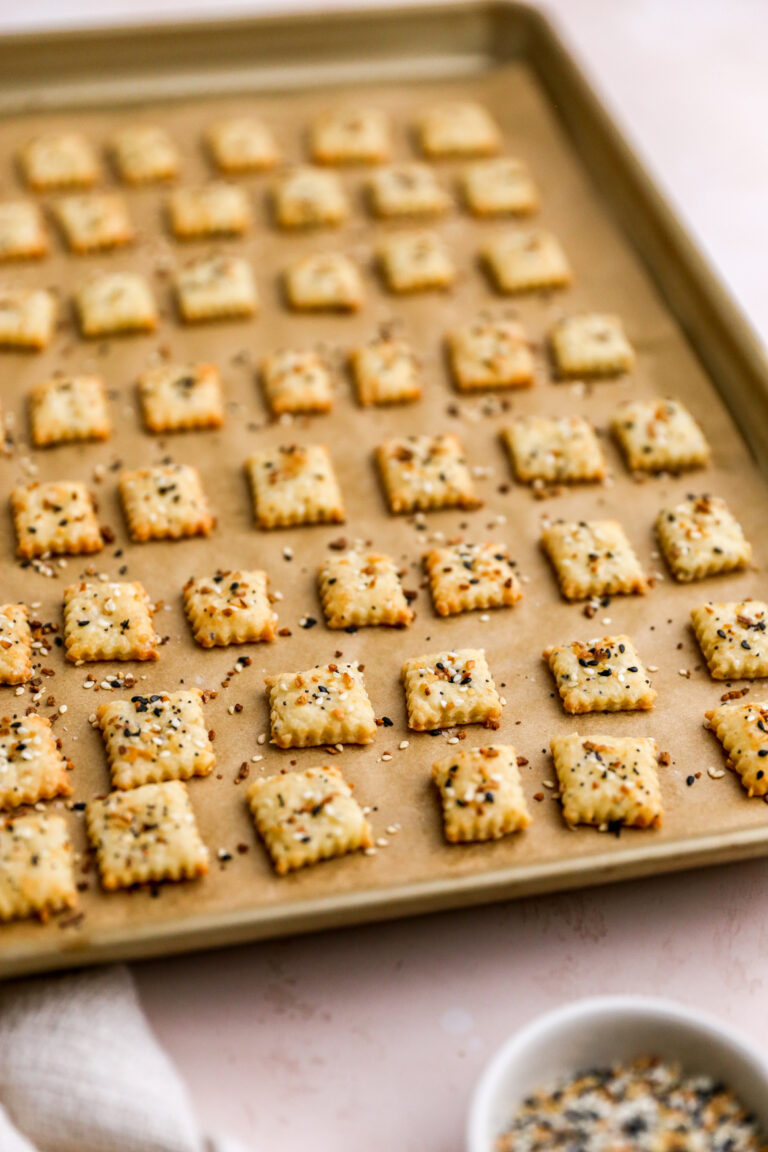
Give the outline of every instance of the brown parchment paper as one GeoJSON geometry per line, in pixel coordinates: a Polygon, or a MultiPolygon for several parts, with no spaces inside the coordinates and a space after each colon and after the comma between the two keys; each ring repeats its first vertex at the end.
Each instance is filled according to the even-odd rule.
{"type": "MultiPolygon", "coordinates": [[[[219,690],[205,711],[215,735],[216,772],[188,785],[200,828],[212,855],[211,874],[200,882],[108,895],[101,893],[86,847],[82,813],[66,812],[79,855],[80,916],[0,928],[0,970],[5,973],[120,954],[130,955],[374,916],[411,906],[436,906],[545,887],[560,887],[720,856],[752,853],[768,840],[768,806],[747,799],[734,775],[712,780],[706,768],[724,763],[720,749],[701,721],[728,686],[711,682],[688,625],[689,608],[706,599],[764,595],[759,570],[676,587],[658,555],[651,526],[659,508],[691,491],[723,495],[740,517],[762,565],[766,491],[723,405],[563,136],[531,72],[518,63],[469,80],[366,89],[364,100],[387,110],[394,120],[397,159],[414,155],[408,126],[423,103],[469,95],[487,105],[503,127],[507,153],[528,160],[542,193],[541,222],[560,236],[575,271],[575,285],[565,292],[511,302],[496,297],[476,263],[479,244],[507,224],[477,221],[458,208],[436,224],[459,265],[460,278],[451,293],[395,298],[382,288],[371,263],[376,241],[395,225],[372,222],[364,207],[364,169],[341,171],[355,210],[341,229],[286,235],[272,227],[267,199],[271,176],[241,177],[255,204],[256,222],[246,240],[178,244],[167,235],[162,187],[124,191],[139,237],[130,249],[95,257],[69,257],[58,236],[46,261],[2,269],[3,281],[54,287],[61,297],[65,326],[43,355],[3,354],[0,363],[2,401],[13,422],[14,452],[2,462],[2,600],[33,603],[33,617],[60,624],[63,586],[89,571],[142,581],[161,607],[155,623],[167,641],[156,664],[67,666],[58,647],[41,662],[55,670],[42,689],[68,708],[55,727],[74,766],[74,801],[107,791],[108,775],[100,737],[87,721],[106,692],[82,689],[84,680],[132,670],[142,693],[193,685],[219,690]],[[355,855],[276,880],[251,824],[237,770],[247,761],[251,777],[329,761],[323,749],[282,751],[256,741],[268,729],[263,674],[305,668],[334,659],[361,660],[376,714],[392,719],[369,748],[349,748],[335,758],[388,844],[374,856],[355,855]],[[408,733],[399,670],[405,656],[470,645],[483,645],[506,705],[500,731],[466,728],[466,746],[509,740],[529,762],[521,771],[534,820],[529,832],[491,844],[453,848],[444,843],[429,765],[447,750],[446,736],[408,733]],[[694,410],[715,450],[712,468],[689,476],[633,482],[607,434],[604,441],[613,483],[574,488],[542,503],[514,482],[498,434],[511,413],[583,414],[603,429],[619,401],[634,396],[676,395],[694,410]],[[672,759],[660,772],[666,814],[663,829],[612,836],[566,829],[546,781],[555,779],[548,751],[550,736],[570,732],[652,735],[672,759]],[[660,579],[646,597],[617,597],[591,620],[563,600],[538,544],[542,517],[617,517],[624,525],[644,565],[660,579]],[[116,541],[95,558],[70,558],[51,579],[17,564],[6,498],[11,485],[31,477],[91,482],[116,541]],[[373,447],[389,434],[447,431],[462,436],[485,506],[473,513],[429,513],[425,528],[387,513],[372,460],[373,447]],[[347,506],[347,525],[267,532],[255,529],[242,463],[255,448],[295,441],[329,444],[347,506]],[[324,625],[314,578],[330,542],[343,536],[392,552],[406,569],[405,587],[418,590],[416,622],[407,631],[330,632],[324,625]],[[545,644],[618,632],[631,634],[659,692],[653,712],[567,717],[540,654],[545,644]],[[280,594],[279,622],[293,633],[271,644],[207,651],[195,647],[181,609],[180,589],[190,574],[208,575],[220,566],[265,567],[280,594]],[[128,537],[115,490],[118,469],[168,460],[197,464],[219,523],[210,539],[133,545],[128,537]],[[505,540],[524,577],[525,598],[515,609],[438,619],[422,582],[420,556],[435,540],[505,540]],[[480,312],[519,315],[537,343],[538,384],[530,390],[488,399],[457,396],[444,365],[442,335],[480,312]],[[143,432],[135,390],[137,374],[160,356],[219,363],[226,388],[227,416],[223,430],[154,438],[143,432]],[[108,443],[29,452],[25,397],[30,387],[56,370],[102,372],[107,382],[116,432],[108,443]],[[551,381],[541,339],[554,319],[584,308],[621,314],[639,356],[633,377],[579,388],[551,381]],[[174,314],[169,273],[176,264],[213,250],[242,252],[255,267],[263,308],[253,321],[183,328],[174,314]],[[79,339],[69,310],[72,290],[95,269],[138,269],[149,275],[163,312],[158,333],[90,343],[79,339]],[[426,394],[416,406],[360,410],[343,367],[342,352],[393,321],[425,362],[426,394]],[[319,345],[340,365],[332,415],[271,423],[253,369],[263,355],[278,347],[319,345]],[[282,305],[280,270],[303,252],[339,249],[353,255],[364,268],[367,303],[357,316],[294,316],[282,305]],[[252,665],[220,687],[240,655],[251,656],[252,665]],[[307,615],[319,621],[311,630],[298,625],[307,615]]],[[[20,193],[11,158],[19,144],[37,130],[76,126],[102,147],[118,124],[137,118],[164,124],[183,150],[183,182],[200,182],[211,174],[200,141],[205,126],[219,114],[258,112],[272,124],[288,161],[304,157],[306,124],[322,107],[363,99],[360,91],[204,98],[150,107],[20,117],[0,123],[2,196],[20,193]]],[[[0,689],[2,714],[25,710],[31,697],[0,689]]],[[[455,190],[460,164],[438,167],[445,186],[455,190]]]]}

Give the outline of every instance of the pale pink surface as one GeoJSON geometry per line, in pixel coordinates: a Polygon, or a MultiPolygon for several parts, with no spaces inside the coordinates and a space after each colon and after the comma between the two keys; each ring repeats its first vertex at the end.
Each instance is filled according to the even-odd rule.
{"type": "MultiPolygon", "coordinates": [[[[149,1018],[190,1085],[202,1119],[212,1129],[228,1128],[258,1149],[285,1152],[364,1149],[368,1152],[455,1152],[462,1147],[466,1106],[473,1082],[489,1054],[519,1024],[551,1006],[584,994],[618,992],[665,994],[715,1011],[768,1048],[768,996],[764,975],[768,944],[768,864],[758,862],[687,875],[135,966],[149,1018]]],[[[763,47],[768,40],[768,6],[761,0],[633,0],[558,0],[549,4],[600,87],[761,333],[768,333],[768,294],[765,290],[765,205],[768,194],[768,150],[764,147],[768,89],[763,47]]],[[[72,20],[206,11],[212,0],[69,0],[65,11],[72,20]]],[[[36,0],[12,12],[0,10],[0,27],[63,20],[58,0],[36,0]]],[[[230,0],[227,8],[255,10],[259,4],[230,0]]]]}

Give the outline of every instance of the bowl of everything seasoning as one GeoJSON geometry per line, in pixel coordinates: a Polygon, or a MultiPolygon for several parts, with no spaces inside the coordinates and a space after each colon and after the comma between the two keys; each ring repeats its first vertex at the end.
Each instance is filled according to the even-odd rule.
{"type": "Polygon", "coordinates": [[[644,997],[612,996],[582,1000],[541,1016],[512,1037],[488,1064],[475,1090],[468,1121],[467,1152],[674,1152],[768,1152],[768,1057],[713,1017],[668,1001],[644,997]]]}

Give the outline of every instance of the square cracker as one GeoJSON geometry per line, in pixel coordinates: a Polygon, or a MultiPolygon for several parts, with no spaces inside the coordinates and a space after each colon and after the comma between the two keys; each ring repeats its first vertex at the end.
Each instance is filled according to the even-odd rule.
{"type": "Polygon", "coordinates": [[[176,273],[175,285],[181,318],[188,323],[247,317],[253,315],[258,310],[258,296],[250,265],[240,257],[219,255],[196,260],[181,269],[176,273]]]}
{"type": "Polygon", "coordinates": [[[273,133],[262,120],[254,117],[231,117],[218,121],[209,128],[206,135],[207,146],[214,164],[223,172],[231,174],[262,171],[273,167],[279,158],[279,154],[273,133]]]}
{"type": "Polygon", "coordinates": [[[339,769],[328,765],[299,772],[291,772],[256,781],[248,790],[247,800],[259,834],[263,840],[278,874],[283,875],[292,870],[372,846],[373,840],[371,828],[339,769]]]}
{"type": "Polygon", "coordinates": [[[630,469],[641,472],[667,472],[676,473],[705,466],[709,462],[710,448],[701,429],[685,406],[678,401],[667,399],[646,401],[628,401],[620,406],[611,422],[611,426],[630,469]]]}
{"type": "Polygon", "coordinates": [[[461,724],[480,723],[495,730],[501,723],[502,705],[483,649],[460,649],[410,658],[402,665],[402,676],[405,692],[409,728],[416,731],[432,731],[461,724]]]}
{"type": "Polygon", "coordinates": [[[32,656],[32,636],[28,618],[28,610],[24,604],[5,604],[0,606],[0,685],[16,685],[24,683],[31,679],[33,673],[32,656]]]}
{"type": "Polygon", "coordinates": [[[514,561],[510,560],[506,545],[499,543],[486,542],[481,544],[458,544],[434,549],[425,555],[424,560],[435,610],[441,617],[473,610],[482,610],[514,605],[523,597],[514,561]]]}
{"type": "Polygon", "coordinates": [[[193,879],[207,873],[209,865],[208,851],[200,836],[186,786],[181,780],[172,780],[160,783],[151,783],[126,791],[112,792],[103,799],[93,799],[87,803],[86,818],[88,835],[95,852],[102,885],[107,891],[153,881],[193,879]]]}
{"type": "Polygon", "coordinates": [[[125,126],[116,133],[111,142],[111,149],[117,170],[122,180],[128,184],[135,185],[169,180],[176,176],[179,170],[179,156],[175,145],[166,131],[159,126],[138,124],[125,126]]]}
{"type": "Polygon", "coordinates": [[[492,155],[500,149],[502,141],[500,132],[490,113],[483,106],[470,102],[451,102],[436,106],[423,112],[418,121],[418,134],[422,150],[428,156],[436,158],[457,156],[492,155]]]}
{"type": "Polygon", "coordinates": [[[280,227],[288,229],[338,225],[349,215],[349,202],[343,186],[335,173],[308,166],[300,166],[290,171],[278,182],[273,195],[275,218],[280,227]]]}
{"type": "Polygon", "coordinates": [[[104,384],[100,377],[91,375],[76,375],[55,378],[36,386],[31,390],[29,399],[32,442],[37,447],[51,446],[74,441],[105,440],[111,435],[111,427],[104,384]]]}
{"type": "Polygon", "coordinates": [[[385,114],[377,109],[356,107],[327,111],[317,117],[311,129],[310,148],[313,160],[320,164],[382,163],[389,159],[391,148],[389,122],[385,114]]]}
{"type": "Polygon", "coordinates": [[[581,736],[574,733],[567,736],[551,739],[551,749],[559,783],[564,818],[569,825],[592,824],[604,831],[622,827],[656,827],[661,824],[663,808],[657,771],[658,755],[655,739],[640,737],[581,736]]]}
{"type": "Polygon", "coordinates": [[[215,525],[215,518],[212,514],[197,469],[187,465],[167,465],[121,472],[119,479],[119,491],[131,537],[135,541],[178,539],[199,535],[209,536],[215,525]]]}
{"type": "Polygon", "coordinates": [[[768,795],[768,703],[755,701],[741,705],[723,704],[705,713],[706,724],[714,733],[726,752],[728,766],[737,773],[749,797],[768,795]]]}
{"type": "Polygon", "coordinates": [[[48,554],[59,555],[75,555],[99,552],[104,545],[93,496],[85,484],[73,481],[37,482],[12,489],[10,500],[17,540],[17,554],[24,558],[32,558],[48,554]]]}
{"type": "Polygon", "coordinates": [[[372,744],[376,731],[374,711],[366,691],[362,673],[356,664],[331,664],[296,673],[286,672],[266,677],[272,742],[281,748],[344,744],[372,744]]]}
{"type": "Polygon", "coordinates": [[[554,325],[549,335],[550,345],[558,375],[563,378],[583,376],[612,376],[631,372],[635,364],[635,353],[625,334],[621,320],[615,315],[596,313],[588,313],[564,318],[554,325]]]}
{"type": "Polygon", "coordinates": [[[32,714],[10,721],[6,718],[0,724],[0,809],[10,809],[26,804],[33,804],[72,793],[67,761],[58,749],[49,720],[36,714],[32,714]]]}
{"type": "Polygon", "coordinates": [[[542,545],[555,569],[563,596],[570,601],[605,595],[640,593],[647,591],[648,585],[637,558],[621,525],[613,520],[569,522],[558,521],[546,528],[542,535],[542,545]]]}
{"type": "Polygon", "coordinates": [[[509,215],[528,215],[538,210],[539,200],[537,189],[526,166],[522,161],[507,156],[476,162],[466,169],[463,178],[463,191],[465,200],[471,212],[478,216],[509,215]]]}
{"type": "Polygon", "coordinates": [[[224,422],[224,407],[220,374],[216,365],[208,363],[191,364],[164,364],[147,370],[139,378],[138,387],[145,425],[149,431],[157,433],[219,428],[224,422]]]}
{"type": "Polygon", "coordinates": [[[694,633],[707,663],[711,677],[716,680],[756,679],[768,677],[768,603],[752,599],[739,602],[709,602],[692,609],[691,616],[694,633]]]}
{"type": "Polygon", "coordinates": [[[76,299],[82,334],[90,338],[132,332],[151,332],[156,328],[158,320],[157,307],[149,284],[142,275],[126,272],[99,274],[80,287],[76,299]]]}
{"type": "Polygon", "coordinates": [[[417,356],[407,343],[383,336],[352,350],[349,357],[359,403],[363,406],[396,404],[419,400],[422,392],[422,374],[417,356]]]}
{"type": "Polygon", "coordinates": [[[167,211],[171,229],[177,239],[188,239],[217,236],[242,235],[249,229],[251,222],[250,205],[245,191],[240,186],[221,181],[202,186],[179,188],[170,193],[167,203],[167,211]]]}
{"type": "Polygon", "coordinates": [[[59,187],[92,186],[100,176],[99,165],[92,147],[86,138],[75,132],[39,134],[27,142],[20,151],[19,159],[27,183],[36,190],[45,190],[59,187]]]}
{"type": "Polygon", "coordinates": [[[268,529],[286,526],[345,522],[345,513],[341,493],[328,450],[324,445],[293,445],[254,453],[245,463],[252,491],[255,517],[259,527],[268,529]]]}
{"type": "Polygon", "coordinates": [[[47,254],[49,246],[47,233],[40,208],[31,200],[0,201],[0,261],[5,261],[43,257],[47,254]]]}
{"type": "Polygon", "coordinates": [[[451,198],[445,189],[441,187],[432,168],[427,164],[411,162],[390,165],[375,172],[368,181],[368,193],[371,206],[375,215],[385,218],[408,216],[434,216],[444,214],[451,207],[451,198]]]}
{"type": "Polygon", "coordinates": [[[54,333],[57,309],[53,295],[46,290],[0,287],[0,347],[12,347],[36,350],[41,350],[49,344],[54,333]]]}
{"type": "Polygon", "coordinates": [[[208,578],[190,578],[183,587],[184,605],[196,642],[205,648],[263,641],[271,641],[275,638],[277,619],[269,598],[267,573],[260,570],[220,570],[208,578]]]}
{"type": "Polygon", "coordinates": [[[211,773],[215,759],[203,711],[200,690],[134,696],[129,700],[113,700],[98,706],[96,714],[105,746],[113,787],[122,790],[169,780],[183,780],[211,773]]]}
{"type": "Polygon", "coordinates": [[[433,231],[393,233],[384,239],[379,247],[379,260],[387,286],[393,293],[406,293],[437,289],[448,289],[456,279],[455,267],[441,237],[433,231]]]}
{"type": "Polygon", "coordinates": [[[333,403],[333,393],[331,375],[327,364],[319,353],[311,350],[280,350],[265,358],[262,364],[262,380],[267,400],[273,414],[327,412],[331,410],[333,403]]]}
{"type": "Polygon", "coordinates": [[[327,626],[334,629],[381,625],[404,627],[413,621],[413,613],[404,594],[397,566],[390,556],[380,552],[352,550],[344,554],[329,558],[321,567],[318,574],[319,592],[327,626]]]}
{"type": "Polygon", "coordinates": [[[482,255],[497,290],[504,294],[511,294],[564,287],[571,283],[572,275],[569,263],[557,238],[551,233],[542,229],[528,228],[507,232],[492,239],[483,246],[482,255]]]}
{"type": "Polygon", "coordinates": [[[451,331],[447,338],[453,376],[459,391],[469,391],[531,386],[534,382],[534,361],[528,337],[522,325],[515,320],[476,320],[451,331]]]}
{"type": "Polygon", "coordinates": [[[364,291],[359,271],[349,258],[339,253],[317,253],[300,258],[289,267],[285,274],[285,285],[288,304],[296,310],[358,311],[364,302],[364,291]]]}
{"type": "Polygon", "coordinates": [[[454,754],[443,757],[433,764],[432,777],[441,798],[445,838],[452,843],[493,840],[524,829],[530,825],[531,819],[522,788],[515,749],[510,745],[492,745],[473,749],[456,749],[454,754]]]}
{"type": "Polygon", "coordinates": [[[74,907],[77,901],[74,873],[74,857],[65,819],[59,814],[34,814],[12,817],[0,825],[0,922],[38,915],[44,922],[51,913],[74,907]]]}
{"type": "Polygon", "coordinates": [[[678,582],[688,582],[743,569],[751,563],[753,549],[745,537],[741,526],[729,509],[725,501],[717,497],[688,495],[683,501],[673,507],[662,509],[657,516],[656,529],[661,547],[673,575],[678,582]]]}
{"type": "Polygon", "coordinates": [[[657,694],[652,687],[645,668],[629,636],[621,634],[585,641],[575,641],[567,645],[550,646],[542,653],[553,675],[566,712],[573,714],[592,712],[647,710],[652,708],[657,694]]]}
{"type": "Polygon", "coordinates": [[[129,244],[134,239],[134,232],[123,197],[117,193],[103,192],[86,194],[75,194],[63,198],[54,205],[54,213],[70,250],[79,254],[111,249],[129,244]]]}
{"type": "Polygon", "coordinates": [[[425,510],[458,508],[473,509],[481,504],[476,496],[473,482],[461,442],[452,434],[434,436],[423,435],[391,438],[377,448],[376,457],[391,513],[403,513],[425,510]]]}
{"type": "Polygon", "coordinates": [[[74,664],[97,661],[156,660],[158,656],[158,639],[152,623],[153,607],[144,587],[140,582],[111,583],[93,583],[81,582],[64,589],[64,642],[67,659],[74,664]]]}
{"type": "Polygon", "coordinates": [[[579,416],[563,417],[533,416],[515,418],[503,431],[502,436],[509,453],[516,478],[522,482],[567,483],[600,481],[606,477],[605,460],[595,430],[589,422],[579,416]]]}

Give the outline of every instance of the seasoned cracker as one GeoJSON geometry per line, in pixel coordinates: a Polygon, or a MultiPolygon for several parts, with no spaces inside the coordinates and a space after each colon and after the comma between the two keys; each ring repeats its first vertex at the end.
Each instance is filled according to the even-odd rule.
{"type": "Polygon", "coordinates": [[[95,583],[81,582],[64,589],[64,642],[67,659],[74,664],[97,661],[156,660],[158,656],[158,639],[152,623],[153,606],[141,582],[115,583],[111,582],[95,583]]]}
{"type": "Polygon", "coordinates": [[[283,875],[292,870],[373,846],[372,829],[338,768],[326,766],[299,772],[290,772],[253,782],[247,793],[248,803],[259,834],[263,840],[278,874],[283,875]]]}
{"type": "Polygon", "coordinates": [[[62,816],[53,814],[39,815],[35,813],[11,818],[0,825],[0,921],[8,921],[36,915],[45,922],[49,915],[75,906],[77,899],[74,872],[74,857],[65,820],[62,816]]]}
{"type": "Polygon", "coordinates": [[[121,472],[119,479],[119,491],[131,537],[136,542],[166,539],[178,539],[199,535],[210,535],[216,522],[208,504],[197,469],[187,465],[165,465],[121,472]]]}
{"type": "Polygon", "coordinates": [[[596,712],[647,710],[652,709],[657,693],[652,687],[646,670],[629,636],[621,634],[585,641],[547,647],[543,653],[553,675],[566,712],[573,714],[596,712]]]}
{"type": "Polygon", "coordinates": [[[350,363],[355,383],[358,400],[361,406],[398,404],[416,401],[421,397],[423,384],[420,363],[415,353],[407,343],[387,337],[382,337],[352,350],[350,354],[350,363]]]}
{"type": "Polygon", "coordinates": [[[48,237],[40,208],[31,200],[0,201],[0,262],[43,257],[47,254],[49,246],[48,237]]]}
{"type": "Polygon", "coordinates": [[[220,570],[210,577],[189,579],[184,586],[183,595],[184,605],[196,642],[204,648],[274,640],[276,633],[277,615],[272,608],[268,590],[268,578],[266,572],[259,570],[220,570]]]}
{"type": "Polygon", "coordinates": [[[380,552],[351,550],[347,553],[329,558],[321,567],[318,574],[319,592],[327,626],[334,629],[381,625],[404,627],[411,623],[414,615],[404,594],[397,566],[390,556],[380,552]]]}
{"type": "Polygon", "coordinates": [[[474,749],[455,749],[454,754],[443,757],[433,764],[432,777],[441,798],[445,838],[452,843],[461,843],[492,840],[523,830],[530,825],[531,819],[522,787],[515,748],[510,745],[491,745],[474,749]]]}
{"type": "Polygon", "coordinates": [[[327,412],[333,407],[333,393],[331,376],[327,363],[319,353],[311,350],[280,350],[265,358],[262,364],[262,378],[264,390],[273,414],[327,412]]]}
{"type": "Polygon", "coordinates": [[[564,417],[527,416],[516,418],[501,432],[517,479],[524,483],[542,482],[557,483],[595,482],[603,480],[606,475],[605,459],[594,429],[588,421],[578,416],[564,417]]]}
{"type": "Polygon", "coordinates": [[[682,502],[670,508],[662,509],[657,516],[656,529],[661,548],[674,577],[680,582],[688,582],[743,569],[751,563],[752,549],[741,527],[724,500],[716,497],[688,495],[682,502]]]}
{"type": "Polygon", "coordinates": [[[750,798],[754,796],[764,797],[768,792],[768,702],[755,702],[737,705],[725,703],[705,713],[707,725],[714,733],[726,752],[728,765],[739,777],[750,798]]]}
{"type": "Polygon", "coordinates": [[[477,162],[468,167],[463,176],[463,192],[466,203],[472,213],[481,217],[503,215],[528,215],[538,211],[539,198],[536,186],[525,164],[519,160],[507,157],[501,157],[477,162]]]}
{"type": "Polygon", "coordinates": [[[454,508],[471,509],[480,506],[461,442],[454,434],[434,436],[423,435],[391,438],[377,448],[376,457],[390,510],[395,513],[454,508]]]}
{"type": "Polygon", "coordinates": [[[27,183],[36,190],[45,190],[62,187],[91,186],[100,178],[100,170],[96,156],[88,140],[80,134],[75,132],[41,134],[29,140],[19,153],[19,159],[27,183]]]}
{"type": "Polygon", "coordinates": [[[125,246],[133,240],[134,232],[123,197],[117,193],[104,192],[98,193],[69,195],[54,204],[54,213],[70,250],[76,253],[85,253],[125,246]]]}
{"type": "Polygon", "coordinates": [[[104,741],[113,787],[122,790],[170,780],[182,780],[209,774],[214,766],[215,758],[203,711],[200,690],[132,696],[130,700],[112,700],[97,707],[96,716],[104,741]]]}
{"type": "Polygon", "coordinates": [[[220,374],[216,365],[207,363],[191,364],[163,364],[145,371],[139,378],[138,386],[145,425],[149,431],[159,433],[187,430],[220,428],[224,420],[224,407],[220,374]]]}
{"type": "Polygon", "coordinates": [[[552,329],[549,336],[552,354],[558,375],[563,378],[583,376],[612,376],[631,372],[635,364],[634,351],[625,334],[621,320],[616,315],[590,313],[561,319],[552,329]]]}
{"type": "Polygon", "coordinates": [[[177,149],[167,132],[162,127],[151,125],[129,125],[118,131],[112,141],[111,148],[117,170],[124,183],[135,185],[170,180],[178,174],[180,164],[177,149]]]}
{"type": "Polygon", "coordinates": [[[274,208],[276,221],[282,228],[302,228],[337,225],[349,216],[349,202],[343,186],[335,173],[303,165],[292,170],[280,180],[274,191],[274,208]]]}
{"type": "Polygon", "coordinates": [[[251,211],[246,192],[239,186],[221,181],[202,186],[178,188],[168,196],[167,211],[171,229],[177,239],[189,239],[206,237],[243,235],[251,226],[251,211]]]}
{"type": "Polygon", "coordinates": [[[76,300],[82,334],[89,338],[133,332],[151,332],[156,328],[158,320],[157,307],[150,287],[146,279],[140,274],[124,272],[97,275],[84,284],[77,293],[76,300]]]}
{"type": "Polygon", "coordinates": [[[106,798],[90,800],[85,811],[88,835],[94,849],[102,885],[107,891],[152,881],[192,879],[207,874],[210,855],[200,836],[186,786],[181,780],[172,780],[161,783],[151,783],[126,791],[111,792],[106,798]]]}
{"type": "Polygon", "coordinates": [[[54,333],[56,317],[56,305],[53,295],[46,290],[17,288],[2,286],[0,290],[0,347],[40,350],[48,345],[54,333]]]}
{"type": "Polygon", "coordinates": [[[368,182],[368,193],[371,207],[375,215],[384,218],[411,216],[436,216],[447,212],[451,206],[451,197],[439,183],[433,169],[427,163],[405,162],[387,166],[374,173],[368,182]]]}
{"type": "Polygon", "coordinates": [[[13,488],[10,497],[11,507],[17,539],[17,555],[27,559],[47,555],[74,555],[100,552],[104,543],[96,511],[94,497],[85,484],[72,481],[56,482],[37,482],[13,488]]]}
{"type": "Polygon", "coordinates": [[[707,663],[711,677],[716,680],[760,679],[768,676],[768,603],[750,599],[739,602],[708,602],[697,607],[690,612],[695,635],[707,663]]]}
{"type": "Polygon", "coordinates": [[[364,302],[364,291],[359,271],[350,259],[340,253],[317,253],[300,258],[285,273],[285,284],[287,299],[290,306],[298,310],[358,311],[364,302]]]}
{"type": "Polygon", "coordinates": [[[409,728],[416,731],[431,731],[462,724],[479,723],[488,728],[497,729],[501,723],[502,704],[488,665],[484,650],[468,648],[409,658],[402,666],[402,676],[405,692],[409,728]]]}
{"type": "Polygon", "coordinates": [[[621,405],[610,424],[619,443],[629,468],[641,472],[666,472],[677,473],[706,466],[710,457],[710,448],[701,429],[685,406],[678,401],[667,399],[646,401],[628,401],[621,405]]]}
{"type": "Polygon", "coordinates": [[[389,159],[391,148],[389,124],[386,115],[377,109],[355,107],[325,112],[318,117],[312,127],[310,146],[313,160],[319,164],[379,164],[389,159]]]}
{"type": "Polygon", "coordinates": [[[76,441],[106,440],[111,435],[111,427],[104,384],[101,377],[90,375],[76,375],[53,378],[31,389],[29,401],[32,442],[38,448],[76,441]]]}
{"type": "Polygon", "coordinates": [[[32,636],[28,618],[28,610],[24,604],[0,604],[0,685],[15,685],[22,684],[30,680],[33,674],[32,655],[32,636]]]}
{"type": "Polygon", "coordinates": [[[482,249],[482,258],[487,266],[497,291],[504,294],[511,294],[565,287],[571,283],[572,275],[569,263],[557,238],[547,230],[526,228],[503,233],[486,243],[482,249]]]}
{"type": "Polygon", "coordinates": [[[522,590],[516,571],[516,562],[511,560],[504,544],[487,542],[480,544],[461,543],[431,550],[423,557],[435,611],[442,616],[452,615],[469,611],[512,606],[522,598],[522,590]]]}
{"type": "Polygon", "coordinates": [[[522,325],[515,320],[476,320],[452,330],[447,339],[453,374],[457,387],[462,391],[526,387],[533,384],[535,367],[529,339],[522,325]]]}
{"type": "Polygon", "coordinates": [[[418,134],[422,150],[426,155],[434,158],[491,155],[499,151],[502,141],[500,132],[490,113],[482,106],[469,102],[452,102],[433,107],[422,114],[418,123],[418,134]]]}
{"type": "Polygon", "coordinates": [[[345,522],[345,513],[341,493],[328,450],[324,445],[289,445],[253,454],[246,462],[246,470],[251,484],[256,522],[260,528],[274,528],[301,525],[345,522]]]}
{"type": "Polygon", "coordinates": [[[621,525],[613,520],[596,521],[568,522],[558,521],[545,529],[542,535],[542,544],[556,572],[563,596],[570,601],[599,596],[647,592],[648,584],[633,550],[621,525]]]}
{"type": "Polygon", "coordinates": [[[33,713],[11,721],[6,717],[0,724],[0,809],[7,810],[26,804],[33,804],[71,793],[70,775],[67,762],[59,750],[48,719],[33,713]]]}
{"type": "Polygon", "coordinates": [[[281,748],[344,744],[367,744],[373,741],[376,731],[375,715],[365,687],[362,673],[356,664],[332,664],[295,673],[287,672],[266,677],[272,742],[281,748]]]}
{"type": "Polygon", "coordinates": [[[379,260],[387,286],[393,293],[408,293],[429,290],[441,290],[449,288],[456,280],[456,271],[452,260],[440,236],[431,231],[393,233],[382,241],[379,251],[379,260]]]}
{"type": "Polygon", "coordinates": [[[233,174],[262,171],[272,168],[279,160],[279,152],[272,132],[262,120],[254,117],[232,117],[217,122],[209,128],[205,140],[214,163],[224,173],[233,174]]]}
{"type": "Polygon", "coordinates": [[[175,284],[181,318],[186,322],[191,323],[248,317],[253,315],[258,309],[258,296],[252,272],[248,263],[239,257],[218,255],[194,261],[178,271],[176,275],[175,284]]]}
{"type": "Polygon", "coordinates": [[[558,779],[564,819],[571,826],[590,824],[606,831],[626,827],[659,827],[664,809],[657,772],[658,754],[655,739],[640,737],[581,736],[574,734],[551,739],[551,748],[558,779]]]}

